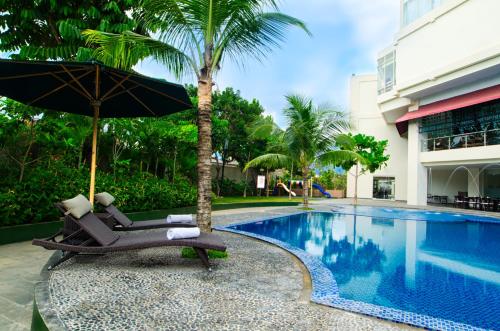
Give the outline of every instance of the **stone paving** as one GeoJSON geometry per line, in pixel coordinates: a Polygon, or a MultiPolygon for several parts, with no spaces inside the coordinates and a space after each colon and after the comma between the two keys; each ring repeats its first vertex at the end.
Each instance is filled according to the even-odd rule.
{"type": "MultiPolygon", "coordinates": [[[[199,261],[182,259],[178,248],[159,248],[129,252],[122,252],[95,257],[81,256],[73,259],[51,272],[49,281],[51,305],[56,309],[58,317],[68,330],[299,330],[396,330],[408,327],[310,303],[308,299],[308,281],[304,279],[304,272],[295,258],[285,251],[272,245],[234,234],[218,232],[229,248],[230,259],[213,261],[213,272],[208,272],[199,261]]],[[[223,224],[297,211],[297,207],[281,208],[254,210],[237,210],[214,213],[214,224],[223,224]]]]}
{"type": "MultiPolygon", "coordinates": [[[[134,329],[133,325],[139,325],[141,330],[156,329],[174,330],[179,329],[309,329],[408,329],[408,327],[309,303],[307,271],[288,253],[274,246],[247,238],[227,233],[219,233],[229,247],[230,259],[214,261],[214,272],[208,273],[197,260],[187,260],[179,258],[179,250],[174,248],[142,250],[131,253],[120,253],[97,257],[77,257],[52,273],[50,280],[50,299],[60,304],[57,314],[58,319],[65,320],[69,329],[112,329],[111,324],[121,321],[116,329],[134,329]],[[125,295],[123,289],[130,289],[130,295],[125,295]]],[[[0,245],[0,330],[29,330],[31,322],[33,286],[39,277],[39,272],[52,253],[32,246],[30,242],[0,245]]],[[[214,223],[219,225],[278,214],[296,212],[298,207],[275,207],[271,208],[253,208],[214,212],[214,223]]],[[[352,204],[352,199],[332,200],[313,200],[316,209],[327,209],[334,204],[352,204]]],[[[360,200],[359,204],[395,207],[408,207],[399,202],[360,200]]],[[[426,207],[433,210],[457,211],[446,207],[426,207]]],[[[467,210],[468,213],[491,214],[467,210]]]]}
{"type": "Polygon", "coordinates": [[[0,330],[4,331],[11,330],[15,331],[30,330],[32,312],[33,292],[33,288],[35,283],[39,277],[40,270],[47,261],[52,252],[47,251],[31,245],[31,242],[23,242],[21,243],[9,244],[0,246],[0,330]]]}

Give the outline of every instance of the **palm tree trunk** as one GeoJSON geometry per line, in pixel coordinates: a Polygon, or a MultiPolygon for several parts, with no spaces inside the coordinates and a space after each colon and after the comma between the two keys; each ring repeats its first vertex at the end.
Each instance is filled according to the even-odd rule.
{"type": "MultiPolygon", "coordinates": [[[[202,231],[211,232],[211,192],[212,190],[210,162],[212,151],[211,133],[212,133],[211,113],[212,101],[212,79],[209,72],[202,73],[198,83],[198,116],[197,120],[198,128],[198,161],[197,165],[198,177],[197,212],[197,222],[202,231]]],[[[204,70],[208,71],[207,66],[204,70]]]]}
{"type": "Polygon", "coordinates": [[[270,182],[269,177],[269,170],[267,167],[266,172],[266,197],[269,197],[269,193],[270,185],[269,187],[270,182]]]}
{"type": "MultiPolygon", "coordinates": [[[[243,195],[243,197],[246,197],[247,195],[248,177],[248,169],[245,173],[245,185],[243,195]]],[[[247,163],[249,162],[250,158],[250,153],[249,151],[247,159],[247,163]]]]}
{"type": "Polygon", "coordinates": [[[291,168],[290,182],[289,187],[289,200],[291,200],[292,194],[292,188],[293,172],[293,163],[292,161],[291,168]]]}
{"type": "Polygon", "coordinates": [[[354,205],[358,205],[357,204],[358,196],[357,198],[358,185],[359,167],[358,163],[356,163],[355,177],[354,198],[354,205]]]}
{"type": "Polygon", "coordinates": [[[306,167],[305,166],[302,170],[303,174],[303,202],[304,208],[308,208],[308,203],[309,199],[308,194],[309,194],[308,181],[307,183],[308,171],[309,169],[306,167]]]}

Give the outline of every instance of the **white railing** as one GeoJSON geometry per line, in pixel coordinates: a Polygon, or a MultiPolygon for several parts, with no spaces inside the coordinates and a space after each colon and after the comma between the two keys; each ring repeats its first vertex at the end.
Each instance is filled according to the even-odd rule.
{"type": "Polygon", "coordinates": [[[488,130],[455,135],[424,139],[422,143],[422,152],[434,151],[438,151],[452,149],[466,148],[483,146],[494,145],[500,145],[500,129],[491,129],[493,130],[488,130]]]}

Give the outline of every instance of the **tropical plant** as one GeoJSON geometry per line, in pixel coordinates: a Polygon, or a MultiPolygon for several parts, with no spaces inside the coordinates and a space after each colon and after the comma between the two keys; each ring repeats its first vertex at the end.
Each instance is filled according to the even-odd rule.
{"type": "Polygon", "coordinates": [[[349,133],[337,137],[337,146],[344,151],[349,151],[359,156],[358,158],[349,160],[343,160],[340,162],[336,162],[337,165],[348,171],[353,167],[355,167],[354,177],[355,177],[354,199],[354,203],[357,204],[358,180],[359,176],[367,172],[372,173],[384,166],[385,166],[390,156],[386,154],[387,140],[376,141],[375,137],[362,134],[353,135],[349,133]]]}
{"type": "Polygon", "coordinates": [[[341,174],[336,171],[336,170],[329,169],[321,172],[318,179],[319,183],[327,189],[340,190],[345,190],[346,188],[346,175],[345,173],[341,174]]]}
{"type": "MultiPolygon", "coordinates": [[[[282,168],[289,167],[294,164],[302,174],[304,184],[303,205],[308,208],[308,180],[314,163],[322,165],[328,165],[358,159],[359,155],[351,151],[334,149],[337,136],[349,129],[349,124],[343,113],[330,108],[326,105],[320,106],[314,106],[312,100],[298,95],[290,95],[286,97],[289,106],[283,111],[287,121],[287,129],[281,132],[276,132],[276,144],[269,153],[255,158],[246,164],[245,170],[251,167],[282,168]]],[[[262,131],[274,130],[269,123],[264,123],[262,131]]]]}
{"type": "Polygon", "coordinates": [[[301,21],[278,11],[278,4],[276,0],[142,0],[139,21],[155,38],[127,31],[120,34],[111,34],[89,29],[83,33],[90,44],[99,44],[95,55],[108,65],[129,69],[139,61],[147,57],[152,57],[176,75],[183,75],[189,68],[195,73],[198,84],[198,182],[197,221],[203,231],[211,231],[211,185],[210,158],[212,153],[211,136],[212,90],[216,73],[220,71],[222,65],[226,59],[242,63],[247,56],[261,60],[284,41],[286,28],[294,26],[308,32],[305,24],[301,21]],[[268,8],[275,12],[267,12],[268,8]]]}
{"type": "Polygon", "coordinates": [[[12,53],[11,57],[17,59],[35,59],[39,60],[56,59],[75,60],[73,59],[88,60],[91,52],[86,46],[85,41],[81,34],[83,29],[96,29],[103,31],[118,33],[129,30],[138,31],[134,20],[126,13],[138,5],[138,0],[112,0],[108,1],[96,0],[63,1],[45,0],[1,0],[0,5],[0,25],[2,29],[0,33],[0,51],[12,53]]]}
{"type": "Polygon", "coordinates": [[[254,99],[250,102],[240,96],[240,92],[229,87],[224,90],[213,93],[213,110],[215,117],[227,121],[227,127],[225,134],[217,136],[220,139],[212,139],[215,154],[220,156],[221,165],[220,176],[217,176],[218,188],[223,186],[226,164],[235,161],[244,166],[248,159],[249,145],[253,145],[255,142],[248,138],[248,134],[247,130],[248,124],[256,121],[262,117],[264,110],[258,101],[254,99]]]}

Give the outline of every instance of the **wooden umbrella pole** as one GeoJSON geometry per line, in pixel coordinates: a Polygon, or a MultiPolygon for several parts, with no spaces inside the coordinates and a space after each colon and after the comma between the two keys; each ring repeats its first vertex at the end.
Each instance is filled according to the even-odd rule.
{"type": "Polygon", "coordinates": [[[89,200],[92,205],[94,204],[95,182],[96,161],[97,153],[97,140],[98,126],[99,110],[99,106],[97,103],[93,105],[94,110],[93,125],[92,151],[91,160],[91,174],[90,181],[89,200]]]}
{"type": "Polygon", "coordinates": [[[89,200],[92,205],[94,204],[95,182],[96,161],[97,155],[97,140],[98,126],[99,112],[101,103],[100,98],[100,69],[99,65],[96,65],[95,95],[95,100],[92,101],[93,111],[94,109],[93,126],[92,154],[91,159],[91,176],[90,181],[89,200]]]}

